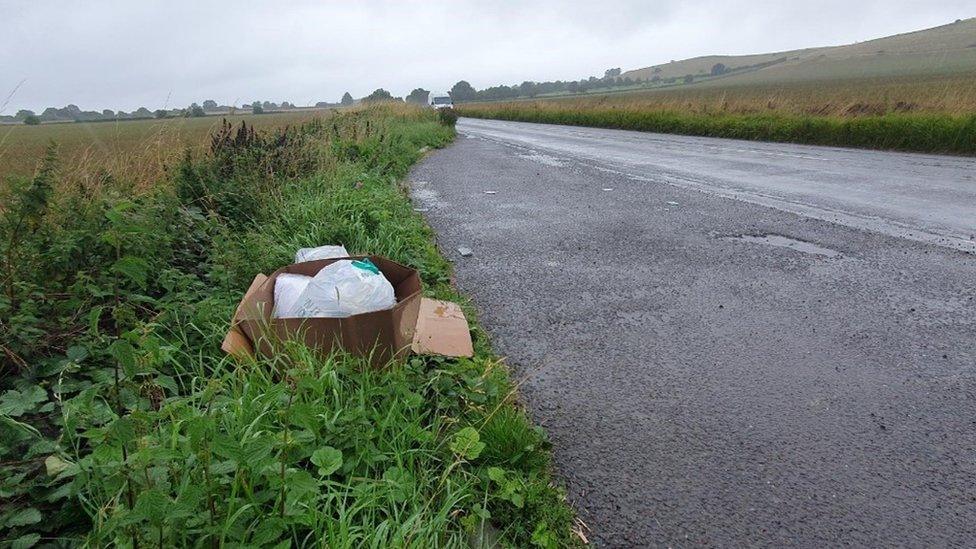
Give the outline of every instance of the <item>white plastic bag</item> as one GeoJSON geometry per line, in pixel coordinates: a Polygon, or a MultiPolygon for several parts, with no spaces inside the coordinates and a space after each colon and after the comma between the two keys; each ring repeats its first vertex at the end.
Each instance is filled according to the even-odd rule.
{"type": "Polygon", "coordinates": [[[341,318],[364,313],[388,309],[396,305],[393,286],[371,261],[365,260],[340,260],[323,268],[312,278],[299,298],[296,307],[301,308],[301,317],[318,317],[341,318]]]}
{"type": "Polygon", "coordinates": [[[297,305],[299,299],[313,277],[298,274],[282,273],[276,278],[274,290],[274,305],[273,318],[294,318],[302,316],[301,310],[297,305]]]}
{"type": "Polygon", "coordinates": [[[307,262],[315,260],[348,257],[349,254],[343,245],[326,245],[312,248],[302,248],[297,251],[295,255],[295,263],[307,262]]]}

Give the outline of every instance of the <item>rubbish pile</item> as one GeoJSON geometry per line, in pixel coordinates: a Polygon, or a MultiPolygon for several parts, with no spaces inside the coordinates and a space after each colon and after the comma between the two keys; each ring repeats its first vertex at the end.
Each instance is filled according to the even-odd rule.
{"type": "Polygon", "coordinates": [[[432,354],[456,357],[474,355],[467,321],[458,304],[423,297],[419,274],[415,270],[379,256],[350,256],[342,245],[298,249],[294,263],[277,270],[269,276],[258,274],[240,302],[222,346],[223,351],[236,356],[270,355],[275,343],[285,339],[299,339],[315,350],[327,354],[338,349],[357,355],[369,357],[374,365],[381,365],[402,354],[432,354]]]}

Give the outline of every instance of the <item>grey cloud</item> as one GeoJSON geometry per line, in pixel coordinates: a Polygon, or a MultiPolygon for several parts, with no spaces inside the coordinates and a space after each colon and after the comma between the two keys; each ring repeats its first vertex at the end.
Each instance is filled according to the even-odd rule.
{"type": "Polygon", "coordinates": [[[402,96],[417,86],[446,89],[462,77],[478,87],[529,80],[572,79],[601,73],[607,67],[635,68],[681,58],[714,53],[751,53],[849,42],[937,25],[976,14],[976,0],[929,2],[901,0],[794,2],[757,0],[733,2],[715,0],[646,2],[619,0],[593,2],[440,1],[247,2],[237,1],[28,1],[0,0],[0,100],[23,79],[24,83],[4,112],[72,103],[87,109],[181,106],[208,98],[238,104],[256,99],[294,102],[300,105],[339,98],[345,90],[359,97],[380,86],[402,96]]]}

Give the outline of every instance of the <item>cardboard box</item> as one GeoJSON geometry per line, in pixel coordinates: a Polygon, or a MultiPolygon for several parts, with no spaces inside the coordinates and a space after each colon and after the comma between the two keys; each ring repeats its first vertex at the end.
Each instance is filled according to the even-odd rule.
{"type": "MultiPolygon", "coordinates": [[[[313,276],[326,266],[341,258],[327,259],[289,265],[267,276],[258,274],[245,294],[234,315],[231,328],[223,342],[222,349],[229,354],[240,356],[268,355],[272,352],[273,342],[293,338],[301,339],[310,347],[326,355],[338,349],[360,356],[371,356],[373,365],[383,365],[396,356],[407,354],[433,354],[456,357],[474,355],[468,324],[460,308],[455,303],[423,298],[419,274],[415,270],[379,256],[369,256],[371,260],[393,285],[397,304],[390,309],[340,318],[272,318],[275,282],[279,274],[289,273],[313,276]]],[[[344,259],[361,259],[365,256],[358,256],[344,259]]]]}

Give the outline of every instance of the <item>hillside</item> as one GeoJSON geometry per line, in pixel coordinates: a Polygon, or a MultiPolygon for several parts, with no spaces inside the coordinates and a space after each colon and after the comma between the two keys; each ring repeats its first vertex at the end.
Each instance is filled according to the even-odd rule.
{"type": "Polygon", "coordinates": [[[946,25],[847,45],[804,49],[761,54],[734,56],[711,55],[657,65],[625,72],[620,76],[643,80],[681,78],[687,75],[708,76],[716,64],[721,63],[733,71],[711,81],[722,81],[722,85],[770,83],[817,79],[841,79],[855,77],[876,77],[943,74],[976,71],[976,17],[946,25]]]}

